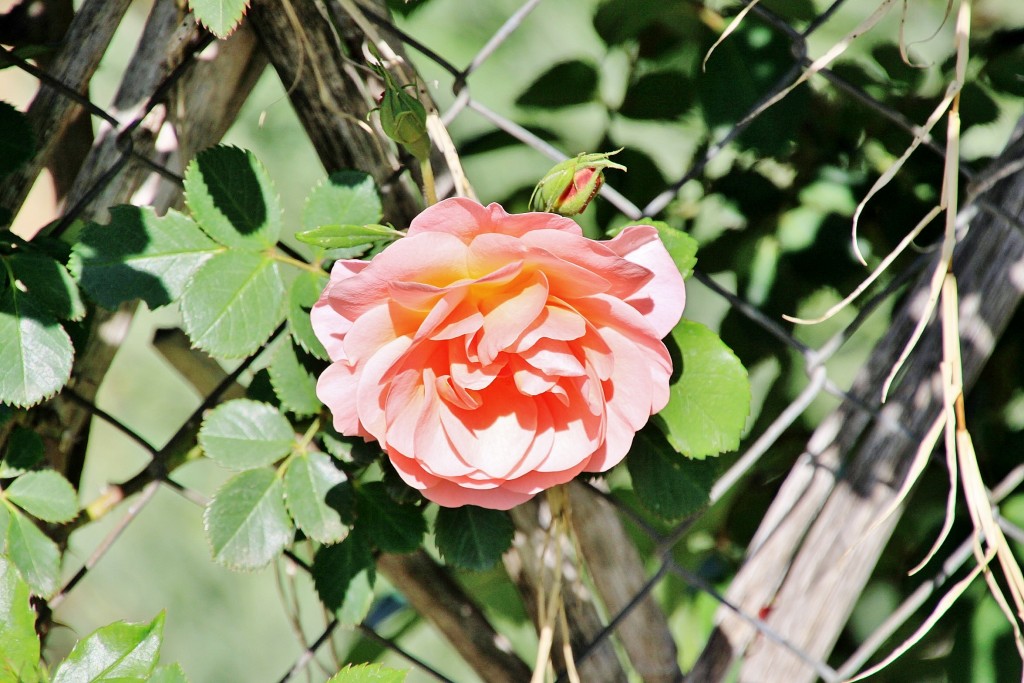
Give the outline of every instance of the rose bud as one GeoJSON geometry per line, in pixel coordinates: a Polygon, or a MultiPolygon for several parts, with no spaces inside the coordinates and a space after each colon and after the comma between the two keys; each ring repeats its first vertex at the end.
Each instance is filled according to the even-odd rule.
{"type": "Polygon", "coordinates": [[[418,160],[422,162],[429,156],[431,145],[427,129],[425,108],[417,98],[409,94],[405,88],[398,86],[389,72],[380,65],[373,65],[374,69],[384,82],[384,90],[380,97],[378,110],[382,129],[389,138],[400,144],[418,160]]]}
{"type": "Polygon", "coordinates": [[[610,161],[608,157],[617,152],[580,154],[553,167],[537,185],[530,199],[530,209],[534,211],[552,212],[565,216],[577,215],[583,212],[597,193],[603,183],[603,169],[612,168],[626,171],[625,167],[610,161]]]}

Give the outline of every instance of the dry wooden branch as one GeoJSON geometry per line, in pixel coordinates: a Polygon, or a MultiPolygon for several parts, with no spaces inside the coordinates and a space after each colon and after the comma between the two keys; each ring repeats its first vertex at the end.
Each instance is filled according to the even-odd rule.
{"type": "MultiPolygon", "coordinates": [[[[750,616],[767,611],[767,624],[811,658],[824,660],[835,643],[899,517],[899,512],[876,526],[880,514],[890,506],[923,434],[939,414],[942,395],[937,373],[941,354],[938,325],[933,325],[920,344],[898,387],[875,420],[847,401],[819,425],[764,518],[748,550],[748,556],[726,597],[750,616]]],[[[1024,217],[1024,174],[1017,170],[982,196],[1000,212],[965,209],[971,227],[953,257],[960,288],[960,319],[965,387],[976,379],[1024,293],[1024,279],[1019,275],[1024,261],[1024,235],[999,214],[1011,216],[1018,222],[1024,217]]],[[[811,667],[787,648],[760,637],[749,623],[720,607],[717,628],[688,680],[700,683],[723,680],[738,659],[743,659],[740,681],[812,681],[817,676],[811,667]]],[[[928,282],[918,281],[854,385],[852,396],[869,404],[877,403],[882,383],[915,323],[928,282]]],[[[1014,164],[1024,156],[1024,119],[996,165],[1014,164]]]]}
{"type": "MultiPolygon", "coordinates": [[[[290,97],[293,106],[326,170],[353,169],[363,170],[373,175],[383,195],[386,219],[405,226],[423,208],[409,186],[398,177],[401,168],[388,141],[367,124],[367,114],[374,106],[364,81],[365,75],[357,72],[352,63],[361,63],[363,36],[354,25],[341,28],[346,29],[339,37],[329,20],[318,11],[317,3],[286,0],[254,0],[248,10],[251,23],[290,97]],[[353,62],[347,55],[355,55],[353,62]]],[[[379,12],[387,11],[380,2],[379,12]]]]}
{"type": "MultiPolygon", "coordinates": [[[[60,51],[48,71],[70,89],[79,93],[85,93],[93,74],[131,0],[87,0],[76,14],[66,34],[60,51]]],[[[36,136],[37,152],[29,161],[5,179],[0,188],[0,206],[10,210],[12,215],[17,214],[33,182],[42,168],[50,163],[53,152],[57,149],[67,127],[75,118],[81,106],[65,94],[44,83],[28,111],[28,117],[36,136]]]]}

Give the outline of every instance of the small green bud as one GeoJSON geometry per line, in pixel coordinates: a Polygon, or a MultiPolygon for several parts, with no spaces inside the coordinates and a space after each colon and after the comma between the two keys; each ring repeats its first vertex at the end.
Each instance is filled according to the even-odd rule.
{"type": "Polygon", "coordinates": [[[390,73],[382,65],[370,65],[384,82],[385,87],[378,106],[381,126],[385,134],[391,139],[400,144],[422,163],[429,156],[431,145],[426,123],[426,112],[422,103],[403,88],[397,85],[390,73]]]}
{"type": "Polygon", "coordinates": [[[608,153],[584,153],[560,163],[553,167],[537,185],[530,199],[530,210],[557,213],[565,217],[582,213],[599,190],[603,182],[603,169],[610,168],[626,171],[624,166],[612,162],[607,158],[621,150],[608,153]]]}

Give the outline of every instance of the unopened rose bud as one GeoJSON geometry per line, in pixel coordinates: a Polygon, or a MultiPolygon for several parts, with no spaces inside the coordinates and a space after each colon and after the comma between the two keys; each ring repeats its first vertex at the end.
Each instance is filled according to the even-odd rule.
{"type": "Polygon", "coordinates": [[[417,98],[409,94],[405,88],[398,86],[388,71],[379,65],[374,65],[374,69],[382,79],[385,87],[380,99],[378,108],[381,126],[385,134],[394,141],[400,144],[422,163],[429,156],[431,145],[427,129],[425,108],[417,98]]]}
{"type": "Polygon", "coordinates": [[[609,157],[617,152],[581,154],[554,166],[537,185],[530,199],[530,210],[556,213],[565,216],[569,216],[582,213],[599,190],[603,182],[603,172],[606,167],[626,171],[625,166],[609,161],[609,157]]]}

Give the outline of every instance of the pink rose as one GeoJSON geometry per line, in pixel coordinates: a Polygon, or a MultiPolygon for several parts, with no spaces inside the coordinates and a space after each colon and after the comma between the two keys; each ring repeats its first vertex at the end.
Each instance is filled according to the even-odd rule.
{"type": "Polygon", "coordinates": [[[507,214],[497,203],[486,207],[465,199],[445,199],[414,218],[407,235],[369,261],[347,260],[335,263],[329,283],[312,311],[312,325],[333,361],[318,380],[317,394],[333,413],[335,428],[343,434],[379,441],[402,478],[429,499],[449,508],[467,504],[507,510],[547,488],[569,481],[582,471],[605,472],[625,457],[636,431],[668,402],[671,360],[662,340],[680,319],[685,299],[683,280],[652,226],[629,226],[609,242],[586,239],[574,221],[548,213],[507,214]]]}

